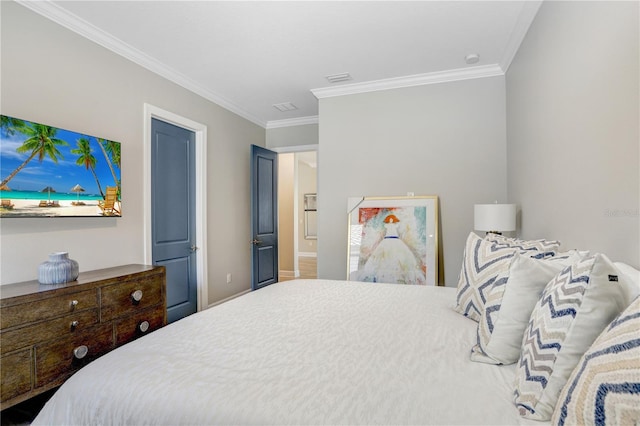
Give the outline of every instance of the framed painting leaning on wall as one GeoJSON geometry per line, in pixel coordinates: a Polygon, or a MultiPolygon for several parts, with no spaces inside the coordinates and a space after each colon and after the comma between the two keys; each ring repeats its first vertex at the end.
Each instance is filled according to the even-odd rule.
{"type": "Polygon", "coordinates": [[[362,197],[349,199],[348,228],[348,280],[371,282],[437,286],[438,274],[437,268],[438,262],[438,196],[414,196],[412,197],[362,197]]]}

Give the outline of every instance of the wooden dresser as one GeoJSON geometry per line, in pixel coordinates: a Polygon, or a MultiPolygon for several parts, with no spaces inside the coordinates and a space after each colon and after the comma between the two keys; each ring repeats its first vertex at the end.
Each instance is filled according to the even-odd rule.
{"type": "Polygon", "coordinates": [[[81,273],[76,281],[59,285],[42,285],[35,281],[31,281],[0,286],[0,409],[4,409],[60,385],[79,368],[116,347],[161,327],[166,324],[166,272],[163,266],[128,265],[81,273]]]}

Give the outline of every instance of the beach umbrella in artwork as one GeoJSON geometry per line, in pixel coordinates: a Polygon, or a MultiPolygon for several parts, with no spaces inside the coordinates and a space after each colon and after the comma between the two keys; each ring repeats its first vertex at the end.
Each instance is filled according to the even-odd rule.
{"type": "Polygon", "coordinates": [[[51,192],[56,192],[55,189],[50,186],[48,186],[41,190],[41,192],[47,192],[48,194],[48,201],[50,201],[50,197],[51,192]]]}
{"type": "Polygon", "coordinates": [[[71,190],[72,192],[76,192],[77,194],[77,204],[79,204],[79,196],[80,192],[85,192],[85,189],[78,184],[76,184],[71,190]]]}

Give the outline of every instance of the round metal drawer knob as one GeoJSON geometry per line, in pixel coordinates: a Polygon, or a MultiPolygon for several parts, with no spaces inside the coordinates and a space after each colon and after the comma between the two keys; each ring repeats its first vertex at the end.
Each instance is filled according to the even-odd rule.
{"type": "Polygon", "coordinates": [[[84,345],[83,345],[76,347],[73,351],[74,357],[78,359],[81,359],[85,357],[88,353],[88,347],[84,345]]]}
{"type": "Polygon", "coordinates": [[[79,321],[75,320],[73,321],[72,321],[70,325],[71,325],[71,329],[74,329],[78,327],[79,323],[79,321]]]}
{"type": "Polygon", "coordinates": [[[72,300],[70,303],[70,305],[71,309],[75,309],[77,306],[79,302],[77,301],[79,300],[72,300]]]}
{"type": "Polygon", "coordinates": [[[143,292],[140,290],[135,290],[131,295],[132,300],[135,302],[140,302],[141,298],[142,300],[143,292]]]}
{"type": "Polygon", "coordinates": [[[138,327],[139,329],[142,333],[146,333],[149,330],[150,326],[149,322],[145,320],[140,323],[138,327]]]}

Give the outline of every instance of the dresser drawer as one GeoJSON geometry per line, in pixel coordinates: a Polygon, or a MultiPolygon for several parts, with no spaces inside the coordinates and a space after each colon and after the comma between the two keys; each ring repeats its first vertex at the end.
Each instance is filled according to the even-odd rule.
{"type": "Polygon", "coordinates": [[[71,338],[55,341],[48,344],[38,345],[35,348],[35,388],[40,387],[55,380],[61,382],[73,372],[113,348],[113,325],[109,323],[94,327],[71,338]],[[79,359],[74,355],[74,349],[86,346],[87,351],[85,356],[79,359]]]}
{"type": "Polygon", "coordinates": [[[144,310],[146,308],[162,303],[163,301],[161,275],[156,275],[142,279],[106,286],[101,289],[101,321],[104,322],[112,320],[116,318],[144,310]],[[136,296],[140,296],[139,300],[134,300],[134,293],[139,292],[136,296]]]}
{"type": "Polygon", "coordinates": [[[73,312],[94,308],[98,307],[97,296],[97,292],[94,288],[90,290],[57,296],[31,302],[27,304],[19,304],[11,306],[3,307],[0,319],[1,329],[5,329],[10,327],[33,322],[40,321],[73,312]]]}
{"type": "Polygon", "coordinates": [[[98,323],[98,308],[75,313],[48,321],[22,327],[14,328],[0,333],[0,347],[3,354],[21,348],[48,341],[54,339],[71,337],[80,333],[92,326],[98,323]]]}
{"type": "Polygon", "coordinates": [[[32,350],[30,348],[25,350],[8,355],[2,356],[0,359],[1,366],[0,371],[1,382],[0,383],[0,399],[4,401],[19,395],[30,391],[32,382],[31,359],[32,350]]]}
{"type": "Polygon", "coordinates": [[[116,346],[119,346],[153,331],[164,326],[165,306],[158,305],[158,306],[140,312],[121,320],[116,320],[116,346]]]}
{"type": "Polygon", "coordinates": [[[88,363],[105,354],[119,345],[164,326],[166,322],[166,269],[162,266],[136,265],[125,265],[80,273],[77,280],[59,285],[43,285],[36,280],[3,285],[0,292],[0,374],[1,378],[0,411],[61,385],[76,371],[88,363]],[[145,333],[138,328],[142,322],[150,325],[145,333]],[[139,289],[135,299],[131,297],[139,289]]]}

